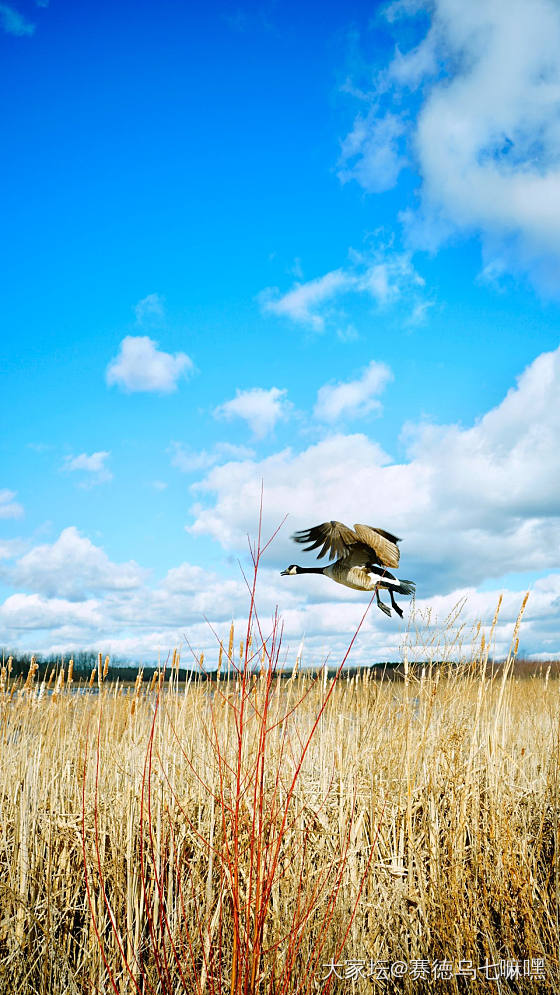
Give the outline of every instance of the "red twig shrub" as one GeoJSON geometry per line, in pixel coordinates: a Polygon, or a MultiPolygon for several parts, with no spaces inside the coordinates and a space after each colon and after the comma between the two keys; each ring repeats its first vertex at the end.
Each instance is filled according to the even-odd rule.
{"type": "Polygon", "coordinates": [[[103,761],[97,736],[93,782],[93,832],[86,828],[88,757],[87,746],[84,767],[82,803],[83,854],[88,901],[107,982],[114,992],[255,995],[261,993],[284,995],[330,990],[335,975],[325,976],[323,960],[340,954],[348,936],[372,858],[378,829],[373,824],[357,833],[352,796],[340,804],[340,772],[315,781],[309,767],[310,746],[326,719],[330,700],[363,619],[333,679],[299,677],[281,681],[278,669],[283,630],[276,614],[269,634],[264,635],[255,604],[260,561],[271,540],[263,545],[259,537],[251,550],[254,573],[248,585],[249,608],[247,626],[238,659],[230,639],[227,677],[182,690],[172,672],[151,695],[155,698],[140,781],[135,865],[126,870],[136,878],[136,898],[132,917],[130,897],[111,893],[103,867],[112,844],[99,833],[100,771],[103,761]],[[198,690],[203,711],[204,743],[186,745],[183,720],[186,697],[198,690]],[[323,831],[324,811],[336,804],[345,815],[334,838],[323,831]],[[352,858],[352,901],[341,903],[342,886],[352,858]],[[321,690],[312,716],[302,705],[311,692],[321,690]]]}

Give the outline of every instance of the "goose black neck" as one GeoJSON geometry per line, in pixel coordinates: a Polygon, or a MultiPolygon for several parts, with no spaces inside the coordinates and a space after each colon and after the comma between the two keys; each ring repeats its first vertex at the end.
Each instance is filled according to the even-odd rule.
{"type": "Polygon", "coordinates": [[[298,573],[306,573],[323,574],[324,570],[324,567],[316,568],[302,567],[298,567],[298,573]]]}

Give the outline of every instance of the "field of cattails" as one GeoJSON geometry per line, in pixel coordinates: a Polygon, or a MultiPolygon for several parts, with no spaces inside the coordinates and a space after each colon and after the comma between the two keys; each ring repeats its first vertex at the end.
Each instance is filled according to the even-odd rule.
{"type": "Polygon", "coordinates": [[[306,674],[303,666],[279,677],[280,625],[263,632],[252,601],[248,630],[217,648],[218,680],[178,680],[177,659],[148,686],[123,687],[104,679],[103,660],[89,685],[78,688],[62,665],[47,688],[38,683],[32,665],[27,680],[13,680],[5,664],[1,678],[0,853],[0,991],[8,993],[195,993],[276,993],[399,991],[558,991],[560,881],[557,857],[559,778],[560,682],[548,674],[519,678],[512,673],[513,653],[498,672],[487,667],[491,633],[480,630],[471,656],[452,663],[404,664],[402,681],[374,679],[368,670],[347,680],[342,660],[338,676],[306,674]]]}

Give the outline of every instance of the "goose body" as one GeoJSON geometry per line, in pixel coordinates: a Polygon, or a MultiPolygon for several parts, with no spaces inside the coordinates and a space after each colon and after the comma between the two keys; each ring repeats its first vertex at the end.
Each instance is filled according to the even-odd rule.
{"type": "Polygon", "coordinates": [[[350,588],[362,591],[375,591],[377,606],[389,616],[392,610],[380,600],[379,589],[387,589],[390,594],[392,608],[402,617],[403,613],[395,601],[394,594],[413,595],[415,591],[414,583],[405,579],[400,580],[387,570],[389,566],[398,567],[400,555],[398,546],[399,538],[384,530],[365,525],[356,524],[353,529],[337,521],[332,521],[295,533],[292,537],[297,543],[306,543],[305,552],[321,548],[317,555],[318,560],[326,555],[337,556],[336,560],[324,567],[306,568],[292,563],[281,575],[292,575],[304,573],[318,573],[350,588]]]}

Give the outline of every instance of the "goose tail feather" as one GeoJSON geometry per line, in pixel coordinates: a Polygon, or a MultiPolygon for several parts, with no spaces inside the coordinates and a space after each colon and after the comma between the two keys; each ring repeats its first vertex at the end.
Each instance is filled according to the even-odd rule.
{"type": "Polygon", "coordinates": [[[401,579],[399,577],[399,584],[398,593],[402,595],[415,595],[415,590],[416,588],[415,583],[409,580],[401,579]]]}

